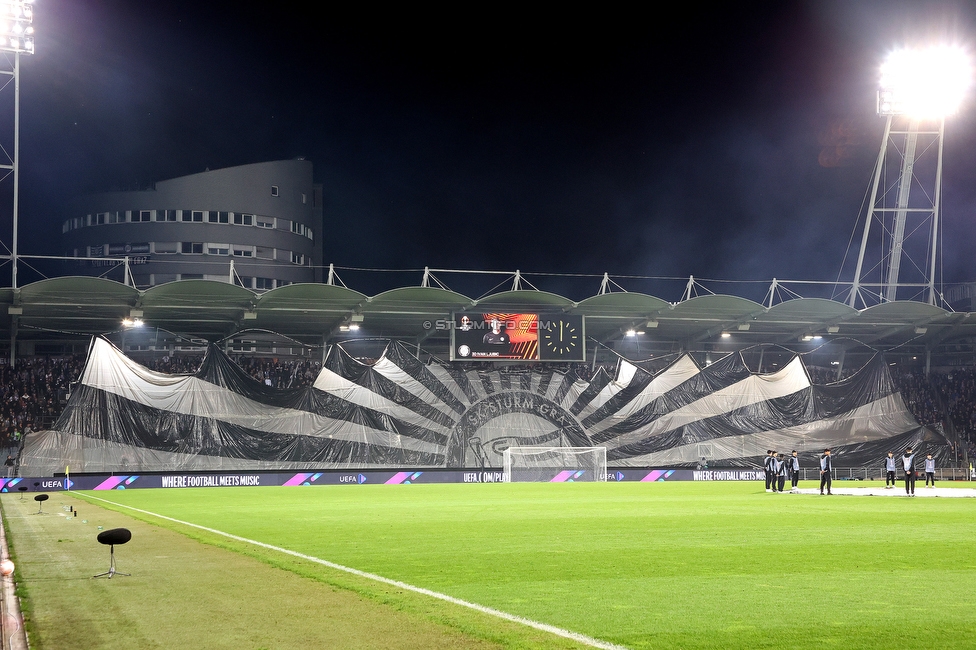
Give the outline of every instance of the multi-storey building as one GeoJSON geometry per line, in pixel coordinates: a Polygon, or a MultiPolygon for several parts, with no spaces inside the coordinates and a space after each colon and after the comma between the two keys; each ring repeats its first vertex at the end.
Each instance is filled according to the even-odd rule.
{"type": "MultiPolygon", "coordinates": [[[[303,160],[282,160],[215,170],[157,182],[152,190],[95,193],[71,201],[69,218],[64,222],[62,240],[66,256],[80,259],[69,263],[68,273],[80,275],[101,275],[127,258],[130,278],[141,289],[177,280],[204,279],[235,282],[258,292],[297,282],[321,281],[323,221],[322,185],[313,183],[313,163],[303,160]]],[[[121,271],[111,273],[121,279],[121,271]]]]}

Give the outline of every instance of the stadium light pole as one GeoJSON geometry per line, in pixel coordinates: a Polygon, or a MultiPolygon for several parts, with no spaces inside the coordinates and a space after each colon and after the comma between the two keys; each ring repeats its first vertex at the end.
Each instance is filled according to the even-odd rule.
{"type": "Polygon", "coordinates": [[[896,301],[903,271],[901,262],[907,257],[922,282],[900,284],[924,287],[929,305],[936,302],[935,280],[939,251],[939,231],[945,118],[960,110],[972,80],[972,65],[969,56],[959,48],[940,46],[924,49],[908,49],[892,52],[882,67],[876,110],[886,121],[863,229],[861,245],[848,304],[855,308],[858,297],[867,306],[863,293],[865,276],[874,272],[880,273],[880,298],[886,302],[896,301]],[[874,267],[866,271],[864,267],[871,227],[874,220],[882,224],[882,240],[889,239],[890,243],[874,267]],[[922,226],[929,221],[927,246],[915,250],[926,257],[921,263],[912,261],[905,249],[906,238],[912,234],[927,232],[922,226]],[[934,169],[930,178],[923,179],[917,165],[922,154],[934,152],[934,169]],[[880,186],[888,159],[899,160],[899,172],[894,182],[880,186]],[[906,233],[909,217],[918,217],[918,224],[906,233]],[[911,194],[914,186],[923,191],[917,192],[911,194]]]}
{"type": "Polygon", "coordinates": [[[5,53],[7,61],[11,60],[9,54],[13,55],[12,68],[0,70],[0,74],[7,75],[11,78],[3,86],[12,81],[14,86],[13,153],[0,165],[0,169],[8,170],[8,174],[12,174],[13,181],[12,232],[11,260],[12,266],[12,289],[17,290],[18,234],[19,208],[20,116],[20,55],[34,53],[33,0],[3,0],[0,4],[0,52],[5,53]]]}

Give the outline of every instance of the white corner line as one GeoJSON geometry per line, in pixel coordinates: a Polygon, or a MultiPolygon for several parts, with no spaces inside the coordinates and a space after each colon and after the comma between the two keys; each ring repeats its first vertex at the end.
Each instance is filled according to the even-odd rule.
{"type": "Polygon", "coordinates": [[[582,634],[512,614],[431,590],[381,576],[281,547],[250,539],[201,525],[111,501],[97,496],[75,492],[75,496],[92,499],[151,516],[218,535],[241,542],[272,550],[354,575],[431,597],[502,619],[572,640],[584,645],[605,650],[627,650],[625,646],[618,645],[582,634]]]}

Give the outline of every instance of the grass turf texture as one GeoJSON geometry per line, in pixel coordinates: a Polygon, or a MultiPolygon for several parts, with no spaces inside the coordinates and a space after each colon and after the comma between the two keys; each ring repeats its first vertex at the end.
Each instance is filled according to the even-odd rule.
{"type": "Polygon", "coordinates": [[[549,636],[536,632],[527,635],[521,626],[452,617],[425,599],[413,598],[370,584],[367,591],[348,579],[340,588],[330,585],[302,562],[254,557],[243,544],[222,548],[101,508],[59,492],[44,504],[45,515],[36,515],[37,503],[3,494],[4,522],[16,567],[16,577],[32,649],[155,648],[374,648],[379,649],[424,648],[490,649],[516,645],[538,648],[547,647],[549,636]],[[105,529],[122,526],[132,529],[133,542],[116,548],[118,570],[133,575],[93,580],[91,576],[108,568],[108,549],[95,541],[99,524],[105,529]],[[67,519],[61,505],[74,505],[80,517],[67,519]]]}
{"type": "MultiPolygon", "coordinates": [[[[976,647],[972,614],[976,600],[976,500],[788,495],[766,494],[759,483],[435,485],[115,491],[97,496],[336,562],[634,648],[881,647],[920,644],[937,647],[976,647]]],[[[403,594],[377,584],[122,509],[124,513],[229,549],[235,564],[257,560],[310,577],[361,597],[363,608],[381,604],[448,631],[512,647],[573,645],[532,631],[520,633],[507,624],[446,604],[429,605],[423,597],[403,594]]],[[[264,603],[265,616],[292,605],[289,596],[264,603]]],[[[262,599],[261,589],[226,586],[240,598],[262,599]]],[[[146,571],[132,559],[121,570],[146,571]]],[[[197,646],[211,645],[204,627],[197,646]]],[[[132,553],[140,536],[136,534],[125,552],[132,553]]]]}

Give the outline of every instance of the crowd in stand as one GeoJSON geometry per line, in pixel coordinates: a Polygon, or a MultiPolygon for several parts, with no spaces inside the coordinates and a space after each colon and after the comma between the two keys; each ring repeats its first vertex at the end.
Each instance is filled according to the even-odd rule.
{"type": "MultiPolygon", "coordinates": [[[[24,434],[52,426],[66,404],[73,383],[78,380],[84,367],[84,356],[75,356],[26,358],[18,360],[15,366],[0,365],[0,447],[17,447],[24,434]]],[[[942,426],[947,433],[958,435],[968,448],[970,457],[976,457],[976,369],[960,369],[949,372],[933,372],[927,377],[919,370],[902,371],[892,366],[892,377],[908,408],[922,425],[942,426]]],[[[299,388],[311,385],[319,374],[320,364],[306,359],[285,361],[271,358],[241,356],[234,361],[251,376],[268,386],[276,388],[299,388]]],[[[202,355],[176,355],[159,357],[145,363],[151,370],[172,374],[195,373],[203,361],[202,355]]],[[[838,380],[836,369],[809,366],[807,370],[814,384],[828,384],[838,380]]],[[[557,370],[574,373],[583,380],[593,377],[593,368],[586,364],[560,364],[557,370]]],[[[849,369],[841,378],[851,375],[849,369]]]]}
{"type": "Polygon", "coordinates": [[[13,367],[4,364],[0,368],[0,447],[16,448],[25,433],[51,426],[61,412],[67,400],[71,383],[77,380],[84,366],[84,358],[79,356],[49,358],[33,358],[20,361],[13,367]]]}
{"type": "MultiPolygon", "coordinates": [[[[234,361],[251,376],[266,385],[276,388],[299,388],[311,385],[319,373],[320,363],[304,360],[280,361],[274,358],[242,357],[234,361]]],[[[166,356],[145,360],[145,366],[154,371],[170,374],[191,374],[196,372],[202,364],[203,355],[182,355],[180,356],[166,356]]]]}
{"type": "Polygon", "coordinates": [[[949,434],[956,434],[967,448],[970,459],[976,455],[976,369],[954,369],[948,372],[932,372],[926,377],[922,371],[900,371],[892,368],[892,376],[906,404],[917,420],[923,425],[940,426],[949,434]]]}
{"type": "Polygon", "coordinates": [[[828,368],[813,366],[807,366],[807,371],[812,383],[816,385],[823,385],[833,383],[845,379],[854,373],[856,369],[845,368],[838,378],[837,368],[828,368]]]}
{"type": "Polygon", "coordinates": [[[235,360],[248,374],[262,382],[267,386],[278,388],[303,388],[313,384],[320,371],[320,363],[307,360],[291,360],[286,362],[275,359],[252,357],[242,357],[235,360]]]}

